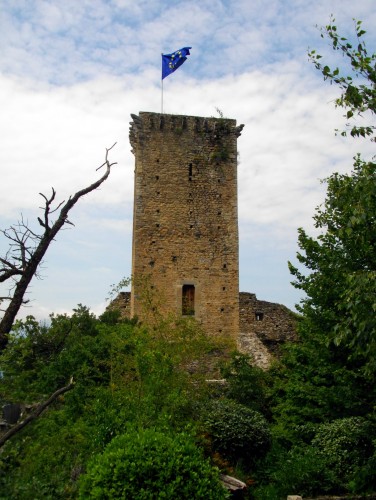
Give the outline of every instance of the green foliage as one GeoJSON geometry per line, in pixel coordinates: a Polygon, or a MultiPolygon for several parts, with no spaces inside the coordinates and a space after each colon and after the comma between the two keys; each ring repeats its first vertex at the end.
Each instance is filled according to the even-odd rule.
{"type": "Polygon", "coordinates": [[[375,399],[375,386],[354,363],[349,362],[350,351],[334,344],[328,345],[325,334],[314,330],[312,324],[304,322],[305,330],[301,329],[302,341],[285,347],[283,357],[279,366],[270,374],[273,378],[272,399],[272,410],[275,423],[274,432],[280,438],[293,443],[307,435],[305,442],[309,441],[312,432],[319,423],[336,419],[356,415],[366,415],[372,413],[375,399]]]}
{"type": "Polygon", "coordinates": [[[271,442],[271,436],[268,424],[266,420],[260,413],[234,401],[225,399],[211,401],[204,410],[202,419],[204,428],[210,438],[213,451],[218,452],[235,464],[239,461],[243,463],[245,467],[248,467],[267,453],[271,442]]]}
{"type": "Polygon", "coordinates": [[[0,357],[0,369],[5,374],[0,380],[1,400],[8,402],[36,403],[43,400],[73,376],[75,381],[74,389],[60,398],[39,418],[6,443],[1,456],[0,490],[9,491],[12,498],[33,498],[34,491],[39,491],[43,498],[75,498],[78,477],[93,453],[100,453],[115,436],[123,433],[130,423],[144,429],[156,425],[172,431],[184,429],[194,419],[197,403],[206,396],[205,373],[188,371],[191,362],[206,366],[205,359],[217,345],[202,332],[194,321],[171,321],[166,319],[150,329],[127,322],[115,322],[116,315],[103,315],[98,319],[85,307],[79,306],[71,317],[65,315],[51,316],[51,325],[39,325],[32,316],[17,324],[6,349],[0,357]]]}
{"type": "MultiPolygon", "coordinates": [[[[368,51],[364,38],[367,32],[363,29],[362,22],[358,20],[354,22],[355,36],[353,40],[347,38],[340,35],[335,24],[335,20],[332,16],[327,26],[321,28],[321,37],[328,39],[332,45],[333,50],[340,52],[345,58],[344,65],[349,67],[342,70],[338,67],[332,69],[321,61],[322,57],[315,50],[309,51],[309,56],[315,66],[323,75],[325,79],[339,86],[342,92],[340,97],[336,99],[336,105],[346,109],[345,118],[349,119],[359,116],[368,116],[373,117],[376,111],[376,54],[368,51]]],[[[347,124],[347,128],[353,137],[370,137],[375,141],[375,126],[371,124],[366,126],[360,126],[347,124]]],[[[341,134],[346,135],[346,129],[341,134]]]]}
{"type": "Polygon", "coordinates": [[[302,324],[303,330],[321,332],[326,335],[328,342],[332,340],[335,345],[341,345],[350,350],[347,355],[362,364],[367,374],[372,378],[375,372],[376,362],[376,278],[376,255],[375,251],[376,233],[376,163],[364,162],[357,158],[352,174],[333,174],[327,181],[328,186],[326,199],[323,208],[318,208],[314,218],[316,227],[323,232],[316,238],[308,236],[304,230],[299,229],[299,245],[302,250],[297,256],[299,262],[308,269],[309,274],[305,275],[296,267],[290,265],[290,269],[295,278],[294,286],[305,291],[308,297],[302,301],[300,309],[304,317],[302,324]]]}
{"type": "Polygon", "coordinates": [[[356,475],[357,471],[366,463],[372,454],[373,448],[371,436],[374,433],[370,422],[360,417],[352,417],[340,419],[320,425],[312,442],[312,446],[325,461],[327,467],[331,470],[335,477],[338,484],[345,484],[352,480],[356,475]]]}
{"type": "Polygon", "coordinates": [[[96,456],[89,462],[87,473],[80,479],[80,498],[115,499],[121,498],[134,499],[152,499],[156,498],[173,499],[223,499],[229,497],[220,483],[218,473],[202,455],[189,434],[172,434],[152,429],[145,430],[131,430],[113,439],[102,454],[96,456]]]}
{"type": "Polygon", "coordinates": [[[261,483],[265,483],[256,488],[255,499],[282,498],[293,492],[305,496],[314,496],[325,494],[356,492],[363,492],[372,486],[375,476],[370,467],[374,464],[374,449],[371,437],[373,432],[371,423],[365,419],[357,417],[349,417],[321,424],[314,430],[301,428],[307,439],[310,433],[311,437],[305,444],[302,439],[289,449],[283,448],[279,445],[273,447],[271,453],[259,466],[261,483]]]}
{"type": "Polygon", "coordinates": [[[252,365],[252,359],[247,355],[237,352],[232,355],[230,362],[222,366],[221,373],[226,380],[225,394],[228,399],[232,399],[237,402],[249,408],[260,412],[269,417],[268,398],[268,386],[269,378],[267,372],[256,366],[252,365]]]}
{"type": "Polygon", "coordinates": [[[0,456],[0,499],[23,500],[27,499],[42,498],[48,500],[75,498],[77,493],[77,479],[84,469],[87,459],[95,450],[91,438],[92,429],[83,419],[71,420],[63,410],[49,412],[22,433],[18,435],[6,444],[0,456]]]}
{"type": "Polygon", "coordinates": [[[255,500],[272,500],[285,498],[289,494],[295,493],[304,496],[315,496],[319,494],[327,494],[335,491],[335,484],[333,475],[322,456],[318,454],[316,449],[312,447],[300,447],[296,446],[287,452],[279,449],[277,454],[269,465],[266,461],[263,465],[266,471],[267,480],[255,489],[254,496],[255,500]]]}

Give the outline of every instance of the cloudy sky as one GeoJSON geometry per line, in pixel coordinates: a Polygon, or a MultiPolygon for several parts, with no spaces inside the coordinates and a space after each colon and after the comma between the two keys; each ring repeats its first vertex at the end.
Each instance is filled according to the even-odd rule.
{"type": "MultiPolygon", "coordinates": [[[[69,218],[75,225],[60,233],[47,254],[41,273],[43,279],[33,281],[30,291],[31,306],[22,312],[43,319],[51,312],[69,312],[79,303],[89,306],[95,314],[104,311],[110,285],[131,274],[131,245],[134,161],[128,139],[130,113],[161,110],[161,53],[168,53],[185,46],[192,46],[191,56],[179,70],[164,81],[164,109],[165,113],[216,116],[218,107],[224,115],[246,125],[238,144],[240,157],[239,170],[240,289],[258,294],[259,299],[282,303],[293,309],[301,297],[291,284],[286,261],[296,259],[298,226],[311,230],[313,210],[324,200],[325,188],[319,181],[334,171],[346,172],[351,169],[353,155],[358,151],[370,156],[371,148],[367,142],[336,137],[333,130],[343,125],[342,111],[334,109],[333,101],[339,90],[326,83],[308,60],[307,48],[315,48],[333,62],[333,54],[316,27],[327,24],[332,13],[342,33],[349,36],[353,31],[353,18],[363,20],[371,49],[375,47],[376,8],[373,0],[55,0],[0,0],[0,175],[0,228],[5,228],[22,217],[34,227],[42,199],[38,193],[49,194],[53,185],[59,201],[94,181],[98,175],[95,170],[104,160],[105,148],[118,141],[109,158],[117,162],[107,182],[77,205],[69,218]]],[[[4,254],[8,243],[0,238],[0,253],[4,254]]]]}

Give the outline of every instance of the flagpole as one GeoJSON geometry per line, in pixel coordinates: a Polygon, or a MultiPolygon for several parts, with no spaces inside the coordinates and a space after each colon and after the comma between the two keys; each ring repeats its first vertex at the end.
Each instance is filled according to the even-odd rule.
{"type": "MultiPolygon", "coordinates": [[[[162,74],[161,85],[161,114],[163,114],[163,76],[162,74]]],[[[162,59],[162,66],[163,64],[163,53],[161,53],[162,59]]]]}
{"type": "Polygon", "coordinates": [[[163,114],[163,78],[161,81],[161,114],[163,114]]]}

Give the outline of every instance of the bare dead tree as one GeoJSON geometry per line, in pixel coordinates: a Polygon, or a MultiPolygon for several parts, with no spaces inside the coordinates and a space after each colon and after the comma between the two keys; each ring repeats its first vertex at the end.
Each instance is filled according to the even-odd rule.
{"type": "Polygon", "coordinates": [[[115,144],[106,150],[105,161],[97,170],[106,166],[106,172],[94,183],[70,196],[67,202],[63,201],[54,207],[56,193],[53,187],[50,198],[41,193],[45,205],[41,208],[43,212],[42,217],[36,218],[43,229],[40,235],[32,231],[22,217],[20,222],[6,230],[0,231],[9,241],[9,249],[5,256],[0,258],[0,283],[10,281],[11,283],[8,296],[0,297],[0,303],[8,302],[7,308],[1,310],[5,313],[0,321],[0,352],[4,349],[8,342],[8,336],[18,312],[22,305],[28,302],[25,298],[26,291],[33,277],[38,275],[38,269],[50,245],[65,224],[72,224],[68,219],[68,215],[79,199],[97,188],[108,178],[111,168],[116,162],[110,163],[108,156],[115,144]],[[58,211],[58,216],[55,221],[51,221],[51,216],[58,211]]]}

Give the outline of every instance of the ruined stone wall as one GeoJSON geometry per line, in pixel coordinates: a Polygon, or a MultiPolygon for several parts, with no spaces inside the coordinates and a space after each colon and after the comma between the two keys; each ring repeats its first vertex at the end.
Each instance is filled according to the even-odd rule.
{"type": "Polygon", "coordinates": [[[157,307],[164,313],[182,314],[183,286],[194,288],[194,316],[210,334],[220,334],[236,338],[239,330],[238,239],[237,200],[237,139],[243,126],[237,127],[235,120],[171,115],[163,115],[156,113],[142,112],[133,116],[130,129],[130,140],[135,158],[135,186],[134,207],[131,314],[143,319],[144,314],[145,288],[150,286],[158,300],[157,307]]]}
{"type": "Polygon", "coordinates": [[[124,319],[132,319],[131,310],[131,292],[120,292],[114,300],[112,300],[107,309],[112,309],[120,311],[120,317],[124,319]]]}
{"type": "Polygon", "coordinates": [[[288,341],[292,341],[296,340],[297,321],[293,312],[283,305],[259,300],[252,293],[240,292],[239,297],[240,325],[239,326],[240,331],[238,341],[238,347],[242,351],[252,355],[256,364],[262,367],[267,367],[275,356],[278,355],[279,347],[288,341]]]}

